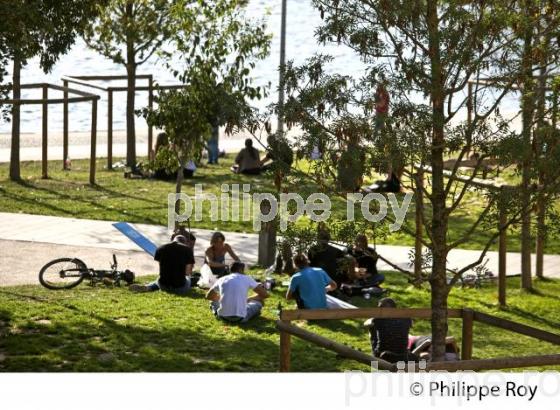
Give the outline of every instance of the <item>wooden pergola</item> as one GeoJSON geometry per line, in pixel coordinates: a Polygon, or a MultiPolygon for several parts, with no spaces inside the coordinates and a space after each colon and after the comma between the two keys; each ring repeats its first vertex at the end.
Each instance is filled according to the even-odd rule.
{"type": "MultiPolygon", "coordinates": [[[[89,180],[90,184],[95,184],[96,162],[97,115],[97,103],[100,98],[98,95],[75,89],[69,88],[67,82],[63,86],[47,83],[20,84],[20,89],[42,89],[42,98],[34,99],[8,99],[0,100],[0,104],[23,105],[42,105],[42,178],[48,178],[48,106],[52,104],[63,104],[66,118],[68,111],[68,105],[71,103],[78,103],[91,101],[92,105],[91,118],[90,163],[90,171],[89,180]],[[63,98],[49,98],[49,90],[59,91],[63,92],[63,98]]],[[[65,142],[64,159],[68,158],[67,131],[67,123],[65,122],[65,142]]],[[[20,128],[18,122],[17,126],[18,134],[20,128]]],[[[13,90],[13,87],[8,88],[13,90]]]]}
{"type": "MultiPolygon", "coordinates": [[[[107,150],[107,168],[112,170],[113,156],[113,103],[114,93],[128,91],[128,86],[109,86],[105,87],[95,83],[97,81],[104,81],[109,82],[114,81],[125,80],[129,77],[125,75],[85,75],[81,76],[73,75],[67,75],[62,77],[63,84],[66,88],[70,83],[98,90],[106,93],[108,103],[107,126],[108,139],[107,150]]],[[[141,91],[148,92],[148,107],[152,110],[154,103],[154,91],[161,90],[180,89],[185,87],[185,84],[165,85],[156,85],[152,74],[139,74],[135,77],[139,80],[147,80],[147,85],[139,86],[135,86],[135,92],[141,91]]],[[[65,157],[68,152],[69,119],[68,108],[66,103],[63,112],[63,150],[65,157]]],[[[153,144],[153,126],[148,126],[148,149],[147,156],[150,157],[153,144]]]]}

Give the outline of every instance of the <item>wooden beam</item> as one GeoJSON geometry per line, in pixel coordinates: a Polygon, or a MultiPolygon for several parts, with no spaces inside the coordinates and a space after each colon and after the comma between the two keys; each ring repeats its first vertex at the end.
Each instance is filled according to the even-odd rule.
{"type": "Polygon", "coordinates": [[[90,101],[94,99],[100,97],[94,96],[82,97],[70,97],[66,100],[64,98],[54,99],[44,100],[46,99],[18,99],[20,100],[8,99],[0,100],[0,104],[6,104],[29,105],[37,105],[50,104],[48,105],[57,104],[62,104],[66,101],[70,103],[74,103],[90,101]]]}
{"type": "MultiPolygon", "coordinates": [[[[155,155],[153,156],[152,157],[153,143],[153,127],[152,125],[148,125],[148,153],[147,151],[148,159],[149,161],[155,159],[155,155]]],[[[151,111],[153,108],[154,103],[153,82],[153,78],[150,74],[149,82],[148,99],[148,107],[151,111]]]]}
{"type": "Polygon", "coordinates": [[[90,170],[89,181],[91,185],[95,185],[96,165],[96,148],[97,126],[97,98],[92,101],[92,108],[91,129],[90,152],[90,170]]]}
{"type": "Polygon", "coordinates": [[[513,357],[486,359],[470,360],[451,362],[433,362],[427,363],[425,371],[462,371],[469,370],[473,371],[506,369],[539,366],[545,366],[560,365],[560,354],[553,354],[549,355],[542,355],[518,357],[513,357]]]}
{"type": "Polygon", "coordinates": [[[107,160],[107,164],[108,170],[112,170],[113,164],[113,92],[110,88],[108,91],[108,101],[107,122],[108,120],[107,127],[107,153],[108,157],[107,160]]]}
{"type": "Polygon", "coordinates": [[[422,274],[422,255],[423,247],[422,243],[423,231],[424,206],[423,201],[424,175],[421,170],[414,175],[416,188],[415,191],[415,245],[414,268],[414,276],[417,280],[421,278],[422,274]]]}
{"type": "Polygon", "coordinates": [[[63,81],[64,87],[63,93],[64,97],[63,110],[63,170],[67,170],[68,168],[69,149],[68,144],[69,146],[69,105],[68,100],[69,96],[68,87],[68,81],[63,81]]]}
{"type": "MultiPolygon", "coordinates": [[[[452,179],[454,181],[460,182],[476,187],[484,189],[495,190],[502,188],[513,188],[515,187],[504,183],[499,183],[494,181],[477,178],[472,178],[472,180],[470,176],[464,176],[455,174],[451,171],[447,170],[443,170],[443,175],[448,178],[452,179]]],[[[430,166],[421,166],[417,164],[413,167],[419,171],[425,172],[431,174],[432,170],[430,166]]]]}
{"type": "Polygon", "coordinates": [[[44,103],[42,109],[42,178],[47,180],[48,176],[48,103],[47,105],[48,97],[48,88],[47,84],[42,84],[42,95],[44,103]]]}
{"type": "Polygon", "coordinates": [[[361,363],[371,366],[372,362],[377,362],[379,369],[383,370],[396,371],[396,365],[362,352],[336,342],[332,340],[308,331],[284,321],[276,321],[276,327],[282,332],[288,333],[319,346],[335,352],[341,356],[350,359],[355,360],[361,363]]]}
{"type": "Polygon", "coordinates": [[[554,334],[550,332],[539,329],[519,323],[489,315],[481,312],[474,312],[474,320],[493,326],[508,330],[524,335],[532,337],[558,345],[560,345],[560,335],[554,334]]]}
{"type": "Polygon", "coordinates": [[[506,296],[507,282],[506,278],[507,250],[507,230],[503,228],[507,225],[507,218],[506,209],[503,208],[504,204],[499,204],[500,207],[499,212],[499,224],[498,229],[500,229],[499,239],[498,282],[498,295],[499,305],[503,307],[506,306],[506,296]]]}
{"type": "MultiPolygon", "coordinates": [[[[430,319],[432,314],[432,310],[428,308],[360,308],[356,309],[309,309],[287,310],[282,310],[280,317],[283,320],[314,320],[345,319],[365,319],[373,317],[378,318],[407,318],[430,319]]],[[[462,318],[462,309],[448,309],[448,318],[462,318]]]]}

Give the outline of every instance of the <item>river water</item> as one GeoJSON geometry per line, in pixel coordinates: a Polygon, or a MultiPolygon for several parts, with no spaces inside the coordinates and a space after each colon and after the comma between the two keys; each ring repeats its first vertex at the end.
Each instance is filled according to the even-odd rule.
{"type": "MultiPolygon", "coordinates": [[[[343,46],[332,45],[324,47],[319,47],[314,37],[315,30],[321,23],[319,12],[313,8],[309,0],[288,0],[287,27],[287,44],[286,48],[287,60],[292,60],[297,64],[303,63],[305,59],[318,52],[333,55],[335,59],[328,71],[360,77],[364,72],[364,65],[353,51],[343,46]]],[[[63,75],[126,75],[124,68],[88,49],[80,39],[76,43],[67,55],[62,56],[51,72],[45,75],[39,67],[37,59],[32,59],[22,73],[22,83],[46,82],[60,84],[63,75]]],[[[247,10],[248,17],[259,19],[264,17],[268,23],[269,32],[273,34],[270,56],[259,63],[254,71],[254,83],[264,85],[271,81],[270,96],[254,104],[262,109],[277,98],[278,71],[280,43],[281,0],[250,0],[247,10]]],[[[87,131],[90,125],[90,103],[70,104],[70,132],[87,131]]],[[[139,68],[138,73],[152,74],[160,84],[177,83],[172,75],[165,67],[163,61],[154,57],[139,68]]],[[[37,105],[22,107],[21,124],[22,133],[36,133],[41,131],[41,107],[37,105]]],[[[125,129],[125,93],[116,93],[114,105],[114,130],[121,130],[125,129]]],[[[49,131],[62,131],[62,105],[50,105],[49,110],[49,131]]],[[[105,93],[100,91],[102,99],[99,106],[98,129],[106,130],[107,109],[105,93]]],[[[147,93],[138,93],[137,108],[147,105],[147,93]]],[[[39,97],[40,90],[24,90],[23,98],[39,97]]],[[[0,133],[10,133],[10,124],[0,123],[0,133]]],[[[146,130],[146,125],[143,119],[137,118],[138,131],[146,130]]],[[[59,97],[61,93],[51,92],[51,97],[59,97]]],[[[516,105],[515,101],[511,100],[507,105],[516,105]]],[[[124,83],[113,82],[112,85],[124,85],[124,83]]],[[[102,81],[98,84],[105,85],[102,81]]],[[[83,88],[71,85],[76,88],[83,88]]]]}

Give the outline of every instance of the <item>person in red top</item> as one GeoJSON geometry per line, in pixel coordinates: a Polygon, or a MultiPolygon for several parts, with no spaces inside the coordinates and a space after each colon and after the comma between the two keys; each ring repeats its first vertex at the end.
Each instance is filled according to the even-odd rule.
{"type": "Polygon", "coordinates": [[[376,90],[375,97],[375,105],[376,115],[385,118],[388,113],[389,109],[390,98],[388,93],[383,83],[379,83],[376,90]]]}

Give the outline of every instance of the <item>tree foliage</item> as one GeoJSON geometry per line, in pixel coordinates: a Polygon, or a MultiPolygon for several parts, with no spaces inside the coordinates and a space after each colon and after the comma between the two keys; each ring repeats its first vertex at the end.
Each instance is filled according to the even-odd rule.
{"type": "Polygon", "coordinates": [[[127,72],[127,105],[126,109],[127,137],[127,166],[136,167],[135,95],[137,67],[143,64],[156,53],[163,55],[165,51],[163,46],[170,36],[172,23],[170,16],[170,10],[175,2],[171,0],[110,0],[107,5],[99,8],[100,16],[85,34],[84,38],[89,47],[118,64],[124,65],[127,72]]]}
{"type": "MultiPolygon", "coordinates": [[[[177,52],[173,60],[169,59],[167,65],[176,77],[185,85],[184,89],[160,93],[158,97],[158,108],[152,111],[144,109],[144,114],[150,124],[165,130],[169,139],[169,154],[178,166],[193,158],[202,148],[209,137],[212,127],[224,126],[228,133],[247,126],[253,121],[255,114],[249,100],[263,97],[266,92],[264,86],[252,84],[251,72],[257,61],[264,58],[269,52],[270,36],[266,33],[264,22],[255,22],[247,19],[243,11],[247,1],[232,0],[198,1],[177,0],[169,13],[174,23],[170,39],[177,52]]],[[[181,188],[181,172],[178,173],[177,193],[181,188]]]]}
{"type": "MultiPolygon", "coordinates": [[[[339,182],[348,172],[358,175],[375,169],[385,171],[404,167],[406,188],[422,190],[426,209],[422,223],[426,234],[420,239],[429,253],[430,269],[420,280],[428,281],[432,291],[434,359],[442,359],[447,326],[446,307],[449,290],[462,274],[483,262],[484,256],[499,234],[496,228],[497,216],[500,208],[508,210],[508,221],[504,229],[520,221],[535,203],[535,190],[527,201],[522,201],[524,191],[519,188],[505,191],[479,192],[486,206],[473,224],[460,231],[457,237],[450,236],[448,229],[451,216],[468,210],[468,194],[474,190],[473,179],[482,176],[485,159],[496,159],[503,168],[521,162],[532,143],[523,144],[523,133],[511,128],[511,119],[501,116],[500,105],[505,97],[513,94],[528,76],[523,71],[523,35],[543,24],[541,34],[557,30],[558,15],[544,19],[545,10],[559,10],[557,2],[551,1],[531,15],[519,12],[525,6],[523,1],[395,0],[313,0],[325,23],[315,33],[320,44],[335,42],[352,48],[368,66],[360,79],[330,73],[327,67],[332,57],[320,55],[310,58],[304,66],[298,67],[289,62],[285,71],[287,101],[283,111],[287,124],[300,126],[302,134],[293,147],[306,156],[317,147],[323,155],[311,168],[307,176],[320,184],[325,192],[340,194],[349,189],[339,182]],[[494,233],[478,259],[457,270],[450,270],[446,263],[449,251],[490,228],[494,233]],[[391,98],[389,116],[374,112],[380,87],[388,90],[391,98]],[[474,163],[473,171],[460,181],[459,163],[470,158],[474,163]],[[416,186],[414,177],[418,166],[428,168],[425,187],[416,186]],[[339,171],[344,153],[361,152],[359,161],[345,161],[346,169],[339,171]],[[453,166],[445,162],[451,155],[457,159],[453,166]],[[490,79],[485,82],[474,82],[483,77],[490,79]],[[470,87],[473,100],[467,99],[470,87]],[[470,109],[471,119],[464,118],[470,109]]],[[[550,174],[550,182],[538,191],[552,199],[558,192],[558,170],[550,174]]],[[[548,42],[548,55],[557,55],[558,43],[548,42]]],[[[549,161],[559,161],[558,152],[551,150],[548,154],[549,161]]],[[[535,66],[539,48],[532,48],[531,61],[535,66]]],[[[405,232],[414,236],[415,232],[410,223],[403,226],[405,232]]],[[[528,86],[524,87],[526,99],[528,86]]]]}
{"type": "MultiPolygon", "coordinates": [[[[5,65],[10,59],[13,63],[13,95],[16,99],[20,97],[19,73],[31,58],[37,57],[41,68],[45,73],[50,71],[60,56],[68,51],[74,43],[76,36],[81,34],[98,11],[98,6],[106,2],[101,0],[15,0],[0,2],[0,59],[0,82],[5,74],[5,65]]],[[[13,106],[11,114],[14,120],[12,136],[10,173],[10,177],[15,180],[20,179],[19,162],[19,106],[13,106]]]]}

